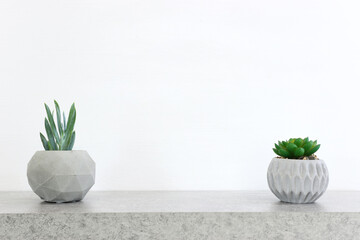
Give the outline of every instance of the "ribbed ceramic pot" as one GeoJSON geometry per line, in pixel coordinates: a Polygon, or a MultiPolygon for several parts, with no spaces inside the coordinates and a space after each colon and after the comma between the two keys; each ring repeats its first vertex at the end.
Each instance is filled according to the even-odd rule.
{"type": "Polygon", "coordinates": [[[83,199],[95,182],[95,163],[86,151],[77,150],[75,151],[40,151],[36,152],[28,164],[27,172],[28,182],[32,189],[39,197],[45,201],[58,203],[79,201],[83,199]]]}
{"type": "Polygon", "coordinates": [[[269,187],[280,201],[294,203],[311,203],[316,201],[326,191],[329,181],[329,175],[327,167],[323,160],[307,160],[285,159],[273,158],[268,168],[267,177],[269,187]]]}

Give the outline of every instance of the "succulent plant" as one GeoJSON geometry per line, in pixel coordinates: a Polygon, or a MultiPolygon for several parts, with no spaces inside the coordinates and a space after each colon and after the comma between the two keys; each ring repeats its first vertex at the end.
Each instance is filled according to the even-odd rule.
{"type": "Polygon", "coordinates": [[[316,155],[315,157],[314,154],[320,147],[320,144],[317,144],[317,140],[313,141],[309,140],[308,136],[304,139],[300,138],[290,138],[289,140],[285,141],[278,141],[278,144],[275,143],[275,148],[273,148],[273,150],[278,156],[289,159],[316,159],[316,155]]]}
{"type": "Polygon", "coordinates": [[[41,141],[45,150],[72,150],[75,140],[76,135],[74,129],[76,118],[76,113],[75,104],[73,103],[70,109],[67,121],[64,111],[62,117],[61,114],[59,104],[54,100],[56,112],[57,128],[54,119],[54,113],[50,111],[49,106],[45,103],[45,107],[47,115],[47,118],[45,118],[45,128],[48,139],[41,133],[40,134],[41,141]]]}

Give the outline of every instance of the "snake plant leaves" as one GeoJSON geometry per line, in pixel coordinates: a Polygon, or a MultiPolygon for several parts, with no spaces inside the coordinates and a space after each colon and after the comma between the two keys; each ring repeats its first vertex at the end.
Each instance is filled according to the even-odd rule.
{"type": "Polygon", "coordinates": [[[72,133],[68,134],[65,134],[65,137],[62,147],[64,150],[72,150],[70,149],[69,148],[71,140],[72,133]]]}
{"type": "Polygon", "coordinates": [[[72,104],[69,114],[68,118],[67,125],[66,133],[68,134],[72,132],[75,124],[76,118],[76,113],[75,106],[76,105],[72,104]]]}
{"type": "Polygon", "coordinates": [[[71,137],[71,139],[68,147],[69,149],[67,150],[71,150],[73,147],[75,141],[76,133],[75,131],[74,131],[71,137]]]}
{"type": "Polygon", "coordinates": [[[307,137],[303,139],[301,138],[290,138],[289,140],[285,141],[278,141],[278,144],[275,143],[275,148],[273,148],[273,151],[279,156],[284,158],[293,159],[303,159],[306,157],[314,157],[313,154],[320,149],[320,144],[317,144],[317,139],[316,141],[312,141],[307,137]]]}
{"type": "Polygon", "coordinates": [[[50,126],[49,122],[45,117],[45,128],[49,141],[49,146],[50,150],[57,150],[58,148],[56,144],[53,132],[50,126]]]}
{"type": "Polygon", "coordinates": [[[45,104],[46,113],[48,118],[45,118],[45,128],[48,139],[42,134],[40,133],[41,142],[45,150],[72,150],[75,140],[76,135],[74,129],[76,118],[76,113],[75,104],[72,104],[69,114],[69,118],[67,120],[64,111],[62,117],[59,105],[54,99],[55,108],[56,112],[56,119],[57,127],[54,120],[54,114],[50,110],[47,104],[45,104]]]}
{"type": "Polygon", "coordinates": [[[57,101],[54,100],[55,107],[56,109],[57,123],[60,135],[63,134],[63,127],[61,121],[61,116],[59,104],[58,105],[57,101]]]}
{"type": "Polygon", "coordinates": [[[65,112],[63,112],[63,130],[65,131],[67,127],[66,124],[66,119],[65,112]]]}
{"type": "Polygon", "coordinates": [[[61,140],[60,139],[59,136],[57,132],[56,126],[53,118],[53,115],[50,110],[47,104],[45,102],[45,107],[47,115],[48,120],[50,124],[50,126],[52,130],[53,134],[57,141],[61,140]]]}
{"type": "Polygon", "coordinates": [[[45,150],[49,150],[49,144],[47,140],[43,134],[41,132],[40,135],[41,141],[45,150]]]}

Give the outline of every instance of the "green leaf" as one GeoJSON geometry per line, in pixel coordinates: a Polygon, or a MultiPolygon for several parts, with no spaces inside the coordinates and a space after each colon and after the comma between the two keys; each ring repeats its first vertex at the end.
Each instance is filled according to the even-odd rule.
{"type": "Polygon", "coordinates": [[[67,149],[70,143],[71,137],[73,132],[72,132],[70,133],[69,133],[65,135],[64,144],[64,149],[67,149]]]}
{"type": "Polygon", "coordinates": [[[45,150],[49,150],[49,147],[48,142],[44,135],[41,133],[40,134],[41,141],[45,150]]]}
{"type": "Polygon", "coordinates": [[[56,129],[56,126],[54,121],[53,116],[47,104],[45,102],[45,107],[47,115],[48,120],[50,124],[53,134],[54,135],[57,142],[59,143],[60,141],[60,139],[56,129]]]}
{"type": "Polygon", "coordinates": [[[45,127],[46,131],[49,141],[49,145],[50,145],[52,150],[58,150],[57,146],[55,142],[54,136],[51,129],[50,125],[47,119],[45,117],[45,127]]]}
{"type": "Polygon", "coordinates": [[[308,156],[308,154],[307,154],[310,149],[312,148],[312,144],[309,142],[306,143],[306,145],[305,143],[303,147],[305,151],[304,155],[308,156]]]}
{"type": "Polygon", "coordinates": [[[290,153],[294,153],[297,148],[297,144],[296,146],[294,143],[290,143],[287,145],[287,149],[290,153]]]}
{"type": "Polygon", "coordinates": [[[66,119],[65,112],[63,112],[63,129],[65,133],[67,127],[66,124],[66,119]]]}
{"type": "Polygon", "coordinates": [[[63,127],[61,121],[61,114],[59,105],[56,100],[54,100],[56,111],[57,121],[57,125],[59,130],[60,136],[63,135],[63,127]]]}
{"type": "Polygon", "coordinates": [[[45,118],[45,128],[48,140],[42,135],[40,135],[41,140],[45,149],[50,150],[71,150],[74,145],[76,134],[74,130],[76,119],[76,114],[75,103],[72,104],[69,113],[69,114],[67,119],[64,111],[61,116],[60,106],[56,100],[54,100],[56,115],[56,125],[54,120],[55,116],[54,112],[51,112],[49,106],[45,104],[46,113],[48,118],[45,118]]]}
{"type": "Polygon", "coordinates": [[[303,139],[301,138],[290,138],[286,141],[278,141],[278,145],[277,143],[274,144],[276,148],[273,148],[273,151],[280,156],[285,157],[283,158],[296,159],[301,158],[305,156],[309,156],[315,153],[320,147],[321,146],[317,144],[317,140],[313,141],[309,140],[309,138],[307,137],[303,139]]]}
{"type": "Polygon", "coordinates": [[[317,145],[310,150],[309,149],[308,156],[309,156],[313,154],[317,151],[318,151],[319,147],[320,149],[320,145],[321,144],[317,145]]]}
{"type": "Polygon", "coordinates": [[[68,118],[67,126],[66,130],[66,134],[71,134],[74,128],[75,123],[76,119],[76,113],[75,104],[73,103],[70,110],[68,118]]]}
{"type": "Polygon", "coordinates": [[[75,138],[76,134],[75,131],[74,131],[71,137],[70,144],[69,142],[68,150],[72,150],[73,146],[74,146],[75,138]]]}
{"type": "Polygon", "coordinates": [[[299,147],[301,147],[303,143],[303,140],[300,138],[297,139],[293,142],[299,147]]]}
{"type": "Polygon", "coordinates": [[[294,156],[297,158],[299,158],[303,156],[305,152],[304,148],[297,148],[295,152],[294,151],[294,156]]]}
{"type": "Polygon", "coordinates": [[[289,158],[291,155],[287,150],[283,149],[279,149],[278,151],[280,156],[287,158],[289,158]]]}
{"type": "Polygon", "coordinates": [[[64,141],[63,148],[64,150],[68,150],[70,145],[71,139],[73,132],[70,133],[65,135],[65,139],[64,141]]]}
{"type": "Polygon", "coordinates": [[[306,156],[310,156],[312,154],[309,154],[309,151],[315,146],[313,141],[309,141],[307,144],[307,148],[304,155],[306,156]],[[311,147],[308,147],[309,146],[311,147]]]}

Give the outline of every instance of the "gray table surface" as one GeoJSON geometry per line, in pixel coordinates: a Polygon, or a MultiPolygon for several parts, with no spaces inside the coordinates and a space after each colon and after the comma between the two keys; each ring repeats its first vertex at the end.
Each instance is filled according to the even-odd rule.
{"type": "Polygon", "coordinates": [[[290,204],[281,202],[269,191],[160,191],[122,191],[110,192],[90,191],[83,201],[75,203],[58,204],[42,202],[33,192],[0,192],[0,213],[92,213],[127,213],[136,212],[140,213],[151,212],[260,212],[360,212],[360,192],[354,191],[327,191],[316,203],[310,204],[290,204]]]}
{"type": "Polygon", "coordinates": [[[82,202],[62,204],[44,203],[33,192],[0,192],[0,239],[11,239],[44,240],[55,239],[60,240],[87,239],[156,240],[235,240],[241,239],[268,240],[322,240],[326,239],[337,240],[360,240],[360,192],[336,191],[327,191],[315,204],[292,204],[282,203],[269,191],[215,191],[169,192],[154,191],[144,192],[103,192],[91,191],[82,202]]]}

